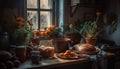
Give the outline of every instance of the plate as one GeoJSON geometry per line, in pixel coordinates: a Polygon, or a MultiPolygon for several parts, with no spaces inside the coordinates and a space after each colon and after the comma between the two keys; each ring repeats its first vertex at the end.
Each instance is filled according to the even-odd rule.
{"type": "Polygon", "coordinates": [[[96,47],[96,50],[94,51],[82,51],[72,50],[78,54],[81,54],[92,55],[99,53],[100,49],[96,47]]]}
{"type": "Polygon", "coordinates": [[[56,56],[63,59],[76,59],[80,58],[80,57],[76,55],[73,57],[71,57],[61,56],[60,53],[56,53],[56,56]]]}

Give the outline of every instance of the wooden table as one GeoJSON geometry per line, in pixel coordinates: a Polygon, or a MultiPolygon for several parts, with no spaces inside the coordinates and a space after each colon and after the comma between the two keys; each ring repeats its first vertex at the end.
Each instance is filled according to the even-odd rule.
{"type": "MultiPolygon", "coordinates": [[[[16,68],[13,69],[79,69],[77,68],[84,69],[93,69],[92,65],[93,67],[92,63],[93,63],[90,59],[90,58],[85,57],[87,58],[84,57],[84,58],[75,59],[71,60],[58,58],[55,54],[54,58],[45,59],[41,59],[43,60],[38,62],[40,62],[37,66],[36,64],[32,64],[31,60],[28,60],[20,65],[20,67],[16,68]]],[[[107,57],[110,57],[114,55],[115,54],[109,53],[103,53],[106,54],[107,57]]],[[[92,57],[92,56],[93,55],[89,56],[92,57]]],[[[111,66],[109,64],[107,65],[111,66]]],[[[109,69],[108,66],[107,68],[109,69]]],[[[95,56],[94,54],[93,56],[95,56]]],[[[107,62],[109,63],[109,61],[107,62]]]]}
{"type": "MultiPolygon", "coordinates": [[[[14,69],[55,69],[56,68],[56,69],[61,69],[61,67],[63,67],[63,69],[66,67],[66,68],[69,68],[69,69],[75,69],[75,68],[71,68],[71,67],[69,68],[69,66],[73,66],[74,67],[74,65],[76,65],[79,64],[78,67],[80,64],[84,64],[85,66],[84,66],[85,68],[84,69],[86,68],[86,66],[88,67],[89,66],[91,66],[89,65],[90,64],[90,61],[89,58],[79,58],[79,59],[73,59],[73,60],[71,60],[69,59],[69,60],[68,59],[62,59],[55,56],[54,56],[54,58],[49,58],[49,59],[42,59],[42,61],[39,61],[40,63],[38,65],[37,64],[32,64],[31,60],[28,60],[26,62],[22,63],[19,68],[14,68],[14,69]],[[88,66],[86,65],[85,64],[88,64],[88,66]],[[89,63],[89,64],[88,63],[89,63]]],[[[83,65],[82,65],[83,68],[83,65]]],[[[76,67],[76,66],[75,67],[76,67]]]]}

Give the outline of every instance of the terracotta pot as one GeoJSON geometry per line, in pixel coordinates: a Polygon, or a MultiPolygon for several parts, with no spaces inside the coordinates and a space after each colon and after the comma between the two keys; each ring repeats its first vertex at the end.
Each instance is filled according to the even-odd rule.
{"type": "Polygon", "coordinates": [[[69,49],[69,46],[68,46],[71,40],[68,38],[53,38],[52,40],[55,48],[55,52],[60,53],[60,52],[64,52],[69,49]]]}
{"type": "Polygon", "coordinates": [[[64,34],[64,37],[67,38],[71,39],[72,43],[71,44],[72,46],[80,42],[81,38],[81,36],[80,36],[76,34],[77,35],[71,34],[64,34]]]}
{"type": "Polygon", "coordinates": [[[87,44],[95,45],[97,40],[96,38],[85,38],[87,44]]]}

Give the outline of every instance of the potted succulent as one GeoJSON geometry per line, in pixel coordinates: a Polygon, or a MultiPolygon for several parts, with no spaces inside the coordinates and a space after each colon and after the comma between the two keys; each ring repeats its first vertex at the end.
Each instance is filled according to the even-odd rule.
{"type": "Polygon", "coordinates": [[[97,23],[99,18],[99,15],[102,13],[98,12],[96,13],[97,17],[96,19],[92,21],[93,20],[89,21],[91,20],[87,21],[85,21],[85,23],[81,26],[80,33],[81,34],[84,39],[85,37],[86,43],[90,44],[95,45],[97,38],[101,31],[102,30],[98,27],[97,23]]]}

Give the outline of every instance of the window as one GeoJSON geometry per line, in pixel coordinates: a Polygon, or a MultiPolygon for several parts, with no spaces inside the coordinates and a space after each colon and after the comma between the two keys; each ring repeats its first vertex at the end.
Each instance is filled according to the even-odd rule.
{"type": "Polygon", "coordinates": [[[49,26],[53,23],[53,3],[52,5],[53,1],[54,0],[27,0],[27,19],[31,21],[32,21],[33,25],[33,29],[40,29],[40,31],[44,31],[45,28],[49,26]]]}

